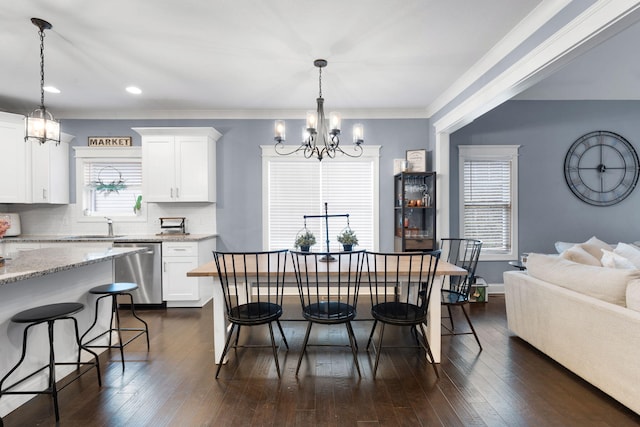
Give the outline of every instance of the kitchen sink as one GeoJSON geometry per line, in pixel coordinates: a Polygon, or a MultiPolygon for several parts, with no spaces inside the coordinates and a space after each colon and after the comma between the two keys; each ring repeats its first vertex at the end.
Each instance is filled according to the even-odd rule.
{"type": "Polygon", "coordinates": [[[92,235],[88,234],[86,235],[82,235],[66,236],[61,239],[67,240],[84,239],[98,239],[111,240],[117,238],[122,237],[125,235],[120,235],[108,236],[103,234],[97,235],[92,235]]]}

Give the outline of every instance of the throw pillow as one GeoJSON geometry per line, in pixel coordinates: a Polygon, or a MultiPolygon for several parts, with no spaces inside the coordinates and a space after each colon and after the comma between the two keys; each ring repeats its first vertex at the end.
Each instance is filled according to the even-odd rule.
{"type": "Polygon", "coordinates": [[[568,249],[574,246],[579,243],[575,243],[558,241],[554,244],[556,251],[560,254],[561,254],[568,249]]]}
{"type": "Polygon", "coordinates": [[[600,259],[602,255],[601,249],[612,251],[613,247],[605,242],[602,241],[593,236],[585,242],[581,244],[584,249],[596,258],[600,259]]]}
{"type": "Polygon", "coordinates": [[[640,270],[616,269],[578,264],[560,257],[540,254],[531,253],[528,258],[527,265],[528,274],[539,279],[604,301],[623,306],[625,305],[627,284],[632,280],[640,280],[640,270]]]}
{"type": "Polygon", "coordinates": [[[626,269],[636,269],[636,266],[629,260],[623,256],[611,251],[603,250],[602,251],[603,254],[601,260],[602,266],[611,268],[626,269]]]}
{"type": "Polygon", "coordinates": [[[624,257],[632,263],[636,268],[640,268],[640,250],[636,246],[620,242],[617,246],[613,252],[624,257]]]}
{"type": "Polygon", "coordinates": [[[583,248],[581,244],[577,244],[561,253],[559,257],[581,264],[597,266],[602,266],[601,261],[597,258],[592,255],[583,248]]]}

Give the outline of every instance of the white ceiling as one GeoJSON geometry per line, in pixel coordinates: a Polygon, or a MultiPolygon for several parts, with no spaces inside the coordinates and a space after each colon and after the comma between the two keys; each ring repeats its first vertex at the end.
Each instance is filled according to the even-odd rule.
{"type": "MultiPolygon", "coordinates": [[[[5,2],[0,13],[0,110],[26,114],[39,103],[39,42],[36,27],[31,24],[30,17],[46,19],[54,28],[45,32],[45,83],[59,87],[61,94],[45,94],[45,105],[59,117],[132,117],[161,111],[168,117],[175,111],[236,111],[238,116],[278,114],[288,111],[313,109],[318,92],[318,74],[312,60],[323,57],[330,62],[323,72],[323,92],[326,110],[338,109],[354,112],[399,110],[408,115],[424,115],[433,102],[467,72],[543,1],[537,0],[312,0],[187,0],[168,2],[145,0],[84,1],[80,0],[18,0],[5,2]],[[139,86],[144,93],[134,97],[123,90],[130,85],[139,86]]],[[[549,79],[550,91],[542,83],[520,96],[524,99],[543,99],[563,93],[558,89],[581,91],[588,82],[590,69],[602,75],[615,60],[607,57],[595,67],[569,66],[549,79]],[[568,79],[560,74],[566,70],[580,75],[580,79],[568,79]]],[[[638,69],[629,72],[637,81],[638,69]]],[[[640,30],[634,30],[634,44],[640,30]]]]}

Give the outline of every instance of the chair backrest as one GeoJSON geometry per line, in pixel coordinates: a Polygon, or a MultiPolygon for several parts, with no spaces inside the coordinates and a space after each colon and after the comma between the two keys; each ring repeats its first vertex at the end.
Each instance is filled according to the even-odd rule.
{"type": "MultiPolygon", "coordinates": [[[[415,316],[417,307],[421,316],[426,316],[427,311],[433,288],[436,270],[440,257],[440,250],[428,252],[414,252],[392,253],[367,252],[366,257],[367,278],[369,283],[372,305],[395,303],[400,307],[405,307],[407,315],[415,316]]],[[[396,316],[401,316],[402,312],[396,312],[396,316]]]]}
{"type": "Polygon", "coordinates": [[[290,251],[299,292],[303,313],[317,321],[331,323],[354,317],[356,308],[361,280],[364,256],[364,251],[333,252],[306,252],[290,251]]]}
{"type": "Polygon", "coordinates": [[[466,276],[449,276],[449,289],[455,292],[468,297],[472,286],[475,282],[477,265],[482,246],[482,241],[477,239],[455,238],[442,238],[440,248],[443,258],[448,262],[469,271],[466,276]]]}
{"type": "Polygon", "coordinates": [[[224,295],[226,311],[228,316],[236,317],[238,313],[238,307],[245,305],[250,302],[261,306],[260,310],[242,310],[243,317],[262,316],[275,313],[265,313],[265,310],[278,310],[282,305],[286,260],[288,250],[282,250],[255,252],[226,252],[214,251],[213,255],[218,275],[224,295]]]}

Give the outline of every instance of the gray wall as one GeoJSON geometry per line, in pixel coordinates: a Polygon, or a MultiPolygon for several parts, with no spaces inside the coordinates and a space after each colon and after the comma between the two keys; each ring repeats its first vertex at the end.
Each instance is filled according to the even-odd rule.
{"type": "MultiPolygon", "coordinates": [[[[560,240],[565,241],[582,242],[594,235],[607,242],[616,243],[620,241],[629,242],[640,240],[640,224],[637,213],[640,206],[640,190],[636,189],[628,198],[616,205],[608,207],[597,207],[586,204],[573,195],[565,183],[563,170],[565,155],[571,144],[582,135],[594,130],[607,130],[622,134],[636,149],[640,151],[640,101],[509,101],[451,135],[451,200],[458,201],[458,145],[521,144],[519,162],[519,252],[555,253],[554,242],[560,240]]],[[[482,262],[478,272],[491,283],[502,283],[502,272],[511,268],[504,262],[482,262]]],[[[451,235],[458,235],[459,210],[456,202],[451,206],[451,235]]]]}
{"type": "MultiPolygon", "coordinates": [[[[220,249],[233,250],[262,249],[262,234],[261,211],[262,207],[261,156],[260,145],[273,144],[273,120],[63,120],[62,130],[76,137],[72,145],[86,146],[88,136],[133,136],[133,145],[140,145],[140,136],[130,129],[134,127],[192,126],[213,126],[223,135],[217,142],[217,229],[220,236],[218,243],[220,249]]],[[[404,158],[406,149],[428,148],[428,119],[377,119],[373,120],[357,120],[365,125],[365,145],[382,145],[380,163],[380,250],[393,250],[393,158],[404,158]]],[[[75,160],[71,158],[71,202],[75,203],[75,160]]],[[[302,128],[304,121],[287,120],[288,130],[302,128]]],[[[344,129],[350,129],[354,120],[344,120],[344,129]]],[[[346,131],[344,139],[345,143],[350,144],[350,131],[346,131]]],[[[290,144],[296,141],[290,136],[296,133],[289,131],[290,144]]]]}

